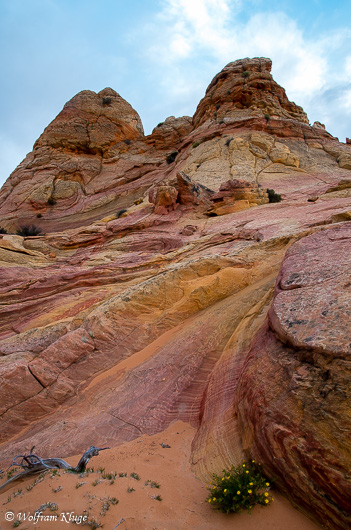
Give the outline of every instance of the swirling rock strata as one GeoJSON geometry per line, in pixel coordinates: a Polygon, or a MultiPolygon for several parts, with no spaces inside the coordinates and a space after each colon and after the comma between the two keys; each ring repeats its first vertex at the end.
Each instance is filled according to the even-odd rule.
{"type": "Polygon", "coordinates": [[[351,524],[350,444],[348,434],[351,430],[349,407],[351,396],[350,371],[350,298],[351,294],[350,265],[351,223],[343,226],[326,230],[302,239],[289,249],[284,259],[277,281],[274,299],[269,312],[269,327],[265,327],[257,334],[245,362],[238,389],[237,404],[240,429],[244,448],[252,457],[260,459],[288,496],[307,510],[313,505],[315,517],[329,528],[346,528],[351,524]]]}
{"type": "Polygon", "coordinates": [[[349,157],[351,144],[341,144],[322,127],[309,125],[303,110],[287,99],[284,89],[272,81],[270,60],[262,58],[232,62],[214,79],[193,118],[169,118],[145,138],[137,112],[110,88],[96,94],[87,90],[73,98],[38,140],[33,150],[7,180],[0,193],[1,226],[10,233],[0,235],[0,330],[1,462],[35,445],[51,453],[65,445],[65,454],[76,454],[92,443],[114,446],[144,434],[160,433],[178,418],[198,429],[192,447],[192,464],[198,476],[207,481],[213,473],[240,462],[245,452],[256,455],[281,488],[312,516],[337,528],[336,520],[346,521],[347,500],[341,498],[341,491],[347,491],[346,469],[349,464],[349,439],[345,405],[349,390],[347,320],[350,296],[347,268],[351,206],[349,157]],[[14,233],[21,224],[39,225],[43,235],[27,238],[14,233]],[[274,189],[283,199],[277,204],[269,203],[267,189],[274,189]]]}

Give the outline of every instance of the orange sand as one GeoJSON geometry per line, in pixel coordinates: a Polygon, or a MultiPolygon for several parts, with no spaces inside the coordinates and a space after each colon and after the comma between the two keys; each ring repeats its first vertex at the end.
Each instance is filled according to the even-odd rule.
{"type": "MultiPolygon", "coordinates": [[[[254,530],[318,530],[319,527],[292,507],[286,499],[277,493],[274,494],[275,502],[267,507],[255,507],[250,515],[246,513],[227,515],[214,512],[205,500],[207,495],[206,486],[196,479],[189,463],[191,443],[195,432],[188,424],[177,421],[166,431],[153,436],[144,435],[133,441],[104,452],[90,461],[90,466],[96,470],[81,477],[73,474],[61,472],[55,475],[47,471],[43,480],[28,491],[28,487],[34,483],[34,477],[17,484],[0,495],[0,530],[13,529],[13,521],[9,522],[5,521],[5,512],[14,512],[16,521],[18,513],[33,514],[44,503],[56,503],[58,508],[56,513],[48,508],[42,512],[43,516],[59,514],[58,521],[22,521],[19,526],[20,530],[39,529],[53,530],[72,527],[72,523],[65,522],[60,514],[65,513],[68,521],[70,512],[74,512],[74,516],[84,515],[84,509],[89,512],[88,521],[95,520],[107,530],[157,529],[178,530],[194,529],[205,530],[223,529],[254,530]],[[117,477],[111,485],[109,478],[103,479],[99,468],[105,468],[105,472],[127,473],[127,477],[117,477]],[[109,498],[118,498],[118,504],[111,503],[104,516],[103,506],[109,498]],[[159,489],[144,484],[149,480],[161,484],[159,489]],[[140,481],[129,476],[132,472],[139,474],[140,481]],[[170,448],[161,448],[162,442],[171,446],[170,448]],[[155,495],[161,495],[162,501],[154,499],[155,495]],[[128,488],[135,488],[129,493],[128,488]]],[[[81,455],[66,459],[75,466],[81,455]]],[[[51,455],[64,457],[64,447],[61,455],[51,455]]],[[[73,526],[79,528],[82,524],[73,526]]]]}

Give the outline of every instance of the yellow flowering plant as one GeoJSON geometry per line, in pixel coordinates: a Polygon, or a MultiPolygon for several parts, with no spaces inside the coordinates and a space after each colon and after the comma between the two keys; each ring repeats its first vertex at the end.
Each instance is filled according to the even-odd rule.
{"type": "Polygon", "coordinates": [[[246,461],[236,467],[232,466],[230,471],[224,469],[222,475],[213,474],[212,485],[208,487],[209,493],[207,501],[214,509],[227,513],[246,510],[250,513],[251,509],[256,505],[267,506],[274,500],[269,492],[270,487],[270,483],[264,475],[260,464],[254,461],[246,462],[246,461]]]}

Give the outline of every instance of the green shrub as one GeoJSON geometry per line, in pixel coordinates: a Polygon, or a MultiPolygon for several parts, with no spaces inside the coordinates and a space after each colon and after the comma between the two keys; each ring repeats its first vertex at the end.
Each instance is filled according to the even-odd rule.
{"type": "Polygon", "coordinates": [[[246,78],[249,77],[250,73],[249,71],[245,71],[242,73],[242,77],[246,78]]]}
{"type": "Polygon", "coordinates": [[[168,164],[170,164],[174,162],[176,158],[177,154],[178,156],[178,151],[175,151],[173,152],[167,156],[166,160],[168,164]]]}
{"type": "Polygon", "coordinates": [[[16,233],[21,236],[25,237],[29,237],[36,236],[42,233],[42,232],[41,228],[36,226],[37,225],[31,224],[33,225],[24,225],[20,226],[16,233]]]}
{"type": "Polygon", "coordinates": [[[269,121],[271,117],[269,113],[265,113],[264,116],[267,121],[269,121]]]}
{"type": "Polygon", "coordinates": [[[206,501],[215,509],[226,513],[237,512],[244,510],[250,511],[256,504],[263,506],[269,505],[274,499],[268,492],[270,487],[270,483],[267,478],[263,475],[260,464],[256,464],[253,459],[250,463],[244,462],[240,465],[236,467],[233,466],[230,471],[223,470],[223,475],[213,474],[213,480],[208,488],[210,492],[206,501]]]}
{"type": "Polygon", "coordinates": [[[112,102],[112,98],[108,97],[103,97],[103,98],[102,102],[104,106],[109,106],[112,102]]]}
{"type": "Polygon", "coordinates": [[[4,228],[0,227],[0,234],[7,234],[7,230],[4,228]]]}
{"type": "Polygon", "coordinates": [[[116,218],[120,218],[122,215],[123,214],[127,212],[127,209],[121,209],[117,211],[116,214],[116,218]]]}
{"type": "Polygon", "coordinates": [[[267,192],[269,200],[270,203],[274,203],[281,202],[282,199],[280,194],[278,194],[272,189],[267,189],[267,192]]]}
{"type": "Polygon", "coordinates": [[[193,148],[195,148],[200,145],[200,142],[194,142],[192,145],[193,148]]]}

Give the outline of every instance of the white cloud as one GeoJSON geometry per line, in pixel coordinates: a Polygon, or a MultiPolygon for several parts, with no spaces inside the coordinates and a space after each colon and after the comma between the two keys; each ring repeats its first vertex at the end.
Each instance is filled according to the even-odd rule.
{"type": "MultiPolygon", "coordinates": [[[[177,99],[181,96],[199,100],[211,79],[208,72],[212,69],[213,76],[229,62],[239,58],[261,56],[270,57],[273,61],[273,73],[275,80],[286,89],[288,97],[303,107],[308,114],[318,107],[314,102],[319,95],[346,81],[347,71],[350,78],[351,64],[351,56],[341,62],[342,51],[347,47],[347,42],[351,35],[350,30],[341,28],[328,34],[320,34],[314,39],[306,37],[298,23],[283,12],[257,12],[247,19],[251,3],[242,3],[238,0],[164,0],[157,18],[157,31],[146,37],[152,41],[150,47],[146,46],[146,55],[151,62],[156,61],[160,66],[161,83],[170,98],[177,99]],[[198,91],[201,84],[202,94],[198,91]],[[244,11],[246,18],[242,17],[244,11]],[[176,70],[177,80],[174,74],[176,70]]],[[[348,112],[350,100],[348,92],[338,101],[348,112]]],[[[327,124],[327,128],[332,126],[332,119],[327,124]]]]}

